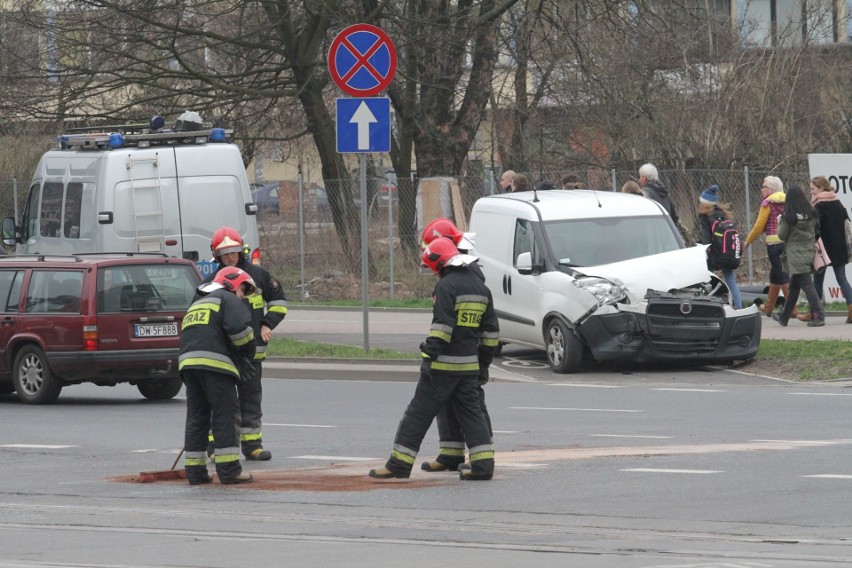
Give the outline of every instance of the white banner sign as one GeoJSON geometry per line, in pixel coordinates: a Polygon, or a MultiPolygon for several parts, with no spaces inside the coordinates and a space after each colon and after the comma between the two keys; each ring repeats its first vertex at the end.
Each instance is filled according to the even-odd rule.
{"type": "MultiPolygon", "coordinates": [[[[852,154],[808,154],[810,177],[823,176],[827,178],[837,193],[839,199],[852,219],[852,154]]],[[[844,301],[842,294],[835,277],[833,269],[829,267],[825,274],[823,297],[826,303],[844,301]]],[[[804,188],[807,195],[811,195],[808,188],[804,188]]],[[[849,274],[847,268],[847,279],[849,274]]]]}

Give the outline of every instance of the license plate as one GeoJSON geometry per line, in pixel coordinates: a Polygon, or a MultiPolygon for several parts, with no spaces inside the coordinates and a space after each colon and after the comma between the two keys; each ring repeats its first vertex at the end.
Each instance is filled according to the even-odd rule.
{"type": "Polygon", "coordinates": [[[177,323],[169,323],[165,324],[134,324],[134,337],[153,337],[176,336],[178,335],[178,327],[177,323]]]}

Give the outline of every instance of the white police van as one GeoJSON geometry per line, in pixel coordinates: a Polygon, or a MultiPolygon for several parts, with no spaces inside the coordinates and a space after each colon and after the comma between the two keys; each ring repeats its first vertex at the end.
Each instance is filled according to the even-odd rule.
{"type": "Polygon", "coordinates": [[[468,238],[475,243],[470,253],[479,257],[500,323],[500,341],[545,349],[552,371],[563,373],[576,371],[585,355],[595,360],[727,362],[754,358],[759,346],[762,322],[756,306],[734,310],[725,283],[706,268],[706,246],[685,248],[678,231],[665,210],[657,202],[631,194],[580,190],[553,190],[502,194],[478,199],[472,210],[468,238]]]}
{"type": "Polygon", "coordinates": [[[224,225],[237,229],[249,247],[252,261],[259,262],[260,253],[256,213],[240,151],[236,145],[228,142],[231,131],[205,127],[197,113],[187,112],[180,116],[173,129],[165,129],[163,117],[156,116],[146,125],[126,125],[75,129],[58,136],[58,148],[46,152],[41,158],[32,180],[20,223],[10,217],[3,220],[4,244],[15,245],[17,254],[67,254],[97,252],[157,252],[198,262],[202,271],[206,271],[205,260],[210,258],[210,240],[214,231],[224,225]]]}

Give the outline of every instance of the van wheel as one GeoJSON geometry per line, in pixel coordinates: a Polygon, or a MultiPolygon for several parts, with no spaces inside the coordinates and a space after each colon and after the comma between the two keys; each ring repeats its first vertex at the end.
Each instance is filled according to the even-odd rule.
{"type": "Polygon", "coordinates": [[[138,383],[137,387],[140,393],[146,398],[152,400],[164,400],[174,398],[180,391],[183,383],[180,378],[171,378],[165,379],[150,380],[138,383]]]}
{"type": "Polygon", "coordinates": [[[32,345],[27,345],[20,350],[15,359],[13,370],[13,377],[14,387],[20,400],[27,404],[49,404],[55,402],[58,398],[63,386],[60,380],[56,378],[50,368],[44,353],[39,347],[32,345]]]}
{"type": "Polygon", "coordinates": [[[560,318],[554,318],[549,323],[545,335],[546,352],[549,365],[555,373],[571,373],[577,370],[582,361],[583,345],[573,332],[560,318]]]}

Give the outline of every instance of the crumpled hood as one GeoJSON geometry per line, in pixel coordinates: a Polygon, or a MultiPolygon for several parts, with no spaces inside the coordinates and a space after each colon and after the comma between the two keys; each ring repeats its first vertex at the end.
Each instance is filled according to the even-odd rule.
{"type": "Polygon", "coordinates": [[[706,244],[692,247],[615,263],[596,266],[579,267],[574,270],[590,276],[601,277],[623,286],[633,302],[641,301],[648,289],[663,291],[683,288],[696,284],[710,281],[711,275],[707,268],[706,253],[706,244]]]}

